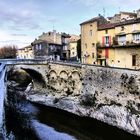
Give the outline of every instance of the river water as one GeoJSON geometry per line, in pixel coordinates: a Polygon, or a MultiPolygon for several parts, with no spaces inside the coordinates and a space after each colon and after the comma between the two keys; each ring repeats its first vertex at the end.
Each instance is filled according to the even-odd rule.
{"type": "Polygon", "coordinates": [[[110,126],[97,120],[86,117],[80,117],[76,115],[69,113],[65,111],[35,103],[32,103],[26,100],[23,93],[18,91],[14,91],[8,90],[8,104],[5,105],[5,109],[6,123],[7,133],[9,136],[9,140],[116,140],[138,140],[139,138],[115,127],[110,126]]]}
{"type": "Polygon", "coordinates": [[[1,92],[0,101],[0,115],[1,123],[4,119],[5,120],[3,124],[2,122],[2,127],[4,123],[6,129],[1,129],[3,134],[8,134],[4,137],[0,137],[0,140],[139,140],[140,138],[130,134],[124,131],[112,126],[110,126],[97,120],[86,117],[80,117],[62,110],[50,107],[45,106],[37,103],[33,103],[26,100],[25,96],[23,91],[19,91],[18,89],[8,88],[7,93],[7,98],[4,106],[3,102],[4,100],[5,89],[4,80],[4,72],[2,77],[2,74],[1,77],[0,94],[1,92]],[[5,117],[5,119],[2,118],[5,117]]]}

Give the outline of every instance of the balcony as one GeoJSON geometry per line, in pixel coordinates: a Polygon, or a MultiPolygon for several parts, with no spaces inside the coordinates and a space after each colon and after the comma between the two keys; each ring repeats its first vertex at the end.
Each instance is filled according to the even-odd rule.
{"type": "Polygon", "coordinates": [[[104,45],[99,42],[97,42],[96,45],[97,48],[103,48],[112,47],[112,44],[104,44],[104,45]]]}
{"type": "Polygon", "coordinates": [[[127,45],[126,44],[126,41],[118,41],[118,45],[123,46],[127,45]]]}
{"type": "Polygon", "coordinates": [[[135,39],[131,41],[135,44],[139,44],[140,43],[140,39],[135,39]]]}

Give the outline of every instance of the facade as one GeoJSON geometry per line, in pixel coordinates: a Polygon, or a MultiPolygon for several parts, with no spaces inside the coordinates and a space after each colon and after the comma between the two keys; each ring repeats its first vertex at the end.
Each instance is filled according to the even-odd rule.
{"type": "Polygon", "coordinates": [[[17,59],[34,59],[34,51],[32,47],[33,46],[28,46],[17,50],[17,59]]]}
{"type": "Polygon", "coordinates": [[[103,26],[103,25],[98,28],[98,45],[97,50],[98,54],[97,63],[100,65],[112,66],[124,68],[139,69],[140,67],[140,19],[138,18],[136,18],[138,19],[125,21],[117,24],[107,24],[103,26]]]}
{"type": "Polygon", "coordinates": [[[30,44],[32,45],[34,49],[34,52],[35,58],[43,59],[41,58],[47,59],[60,61],[58,60],[68,60],[69,58],[69,53],[68,42],[69,44],[68,40],[70,37],[70,36],[64,33],[58,33],[54,30],[55,31],[51,32],[44,33],[40,36],[33,42],[30,44]]]}
{"type": "Polygon", "coordinates": [[[70,40],[69,46],[70,52],[70,60],[73,61],[78,61],[78,57],[77,48],[77,42],[80,38],[80,36],[75,35],[71,35],[70,40]]]}
{"type": "Polygon", "coordinates": [[[80,24],[81,26],[81,47],[82,55],[81,53],[82,63],[95,64],[97,59],[97,51],[96,47],[98,32],[98,26],[102,24],[107,23],[107,20],[103,17],[99,15],[99,16],[92,19],[84,22],[80,24]]]}
{"type": "Polygon", "coordinates": [[[69,43],[70,53],[70,60],[76,60],[76,62],[78,58],[77,57],[77,41],[73,41],[69,43]]]}
{"type": "Polygon", "coordinates": [[[120,12],[120,14],[116,14],[115,17],[114,22],[111,23],[111,17],[106,20],[101,16],[97,17],[94,18],[81,24],[81,42],[82,54],[81,52],[82,59],[82,63],[91,64],[99,64],[97,65],[116,67],[124,68],[139,69],[140,67],[140,19],[138,16],[140,10],[138,10],[137,13],[120,12]]]}
{"type": "Polygon", "coordinates": [[[61,33],[62,44],[61,55],[61,60],[65,60],[63,61],[68,60],[70,59],[70,51],[69,47],[70,39],[70,35],[69,35],[65,33],[61,33]]]}
{"type": "Polygon", "coordinates": [[[127,20],[136,19],[137,17],[137,13],[133,12],[120,12],[119,14],[115,14],[113,17],[109,18],[109,22],[112,23],[117,23],[122,22],[127,20]]]}

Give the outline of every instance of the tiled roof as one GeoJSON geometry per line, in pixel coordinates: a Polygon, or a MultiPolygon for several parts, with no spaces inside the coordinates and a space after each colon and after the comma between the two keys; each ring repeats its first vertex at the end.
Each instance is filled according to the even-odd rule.
{"type": "Polygon", "coordinates": [[[120,13],[122,14],[126,14],[136,16],[137,14],[133,12],[125,12],[121,11],[120,13]]]}
{"type": "Polygon", "coordinates": [[[116,27],[117,23],[109,23],[107,24],[103,24],[98,27],[98,30],[108,29],[115,28],[115,25],[116,27]]]}
{"type": "Polygon", "coordinates": [[[70,35],[65,33],[61,33],[62,36],[68,38],[70,38],[70,35]]]}
{"type": "Polygon", "coordinates": [[[32,48],[32,46],[30,44],[29,46],[23,47],[17,50],[24,50],[26,48],[32,48]]]}
{"type": "Polygon", "coordinates": [[[119,23],[118,22],[116,26],[120,26],[132,24],[136,23],[140,23],[140,18],[136,18],[136,19],[127,20],[119,23]]]}
{"type": "Polygon", "coordinates": [[[140,18],[135,19],[128,20],[121,22],[117,23],[113,23],[103,24],[98,27],[98,30],[101,30],[114,28],[120,26],[128,25],[131,24],[140,23],[140,18]]]}
{"type": "Polygon", "coordinates": [[[98,17],[93,18],[82,23],[79,25],[84,25],[85,24],[94,22],[99,20],[99,18],[100,20],[102,16],[98,16],[98,17]]]}
{"type": "Polygon", "coordinates": [[[61,45],[63,44],[54,43],[51,39],[50,41],[48,40],[36,39],[35,41],[31,43],[33,45],[41,43],[53,44],[57,45],[61,45]]]}

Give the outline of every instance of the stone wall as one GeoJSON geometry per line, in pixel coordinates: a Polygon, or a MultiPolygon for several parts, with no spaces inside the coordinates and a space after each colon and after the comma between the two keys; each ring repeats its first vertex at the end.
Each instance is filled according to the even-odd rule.
{"type": "Polygon", "coordinates": [[[89,65],[72,64],[62,63],[54,63],[52,62],[45,65],[35,66],[35,70],[42,74],[46,82],[46,88],[45,86],[46,92],[42,95],[37,94],[33,95],[28,94],[28,99],[32,101],[38,102],[43,104],[63,109],[81,116],[88,116],[99,120],[107,123],[111,125],[116,126],[129,132],[140,136],[140,72],[134,70],[104,67],[89,65]]]}
{"type": "Polygon", "coordinates": [[[76,65],[76,66],[71,64],[70,66],[70,64],[54,63],[49,63],[48,75],[47,76],[48,82],[47,84],[50,89],[57,90],[55,91],[61,93],[62,96],[62,94],[71,95],[79,95],[81,92],[82,83],[81,82],[82,73],[81,72],[81,66],[76,65]]]}
{"type": "Polygon", "coordinates": [[[93,107],[92,111],[93,111],[90,115],[93,117],[110,124],[134,133],[140,135],[140,73],[139,71],[135,71],[123,69],[117,69],[101,67],[96,67],[85,65],[82,68],[83,80],[82,85],[82,94],[85,95],[82,101],[82,103],[88,106],[93,107]],[[88,102],[86,97],[89,96],[89,100],[88,102]]]}

